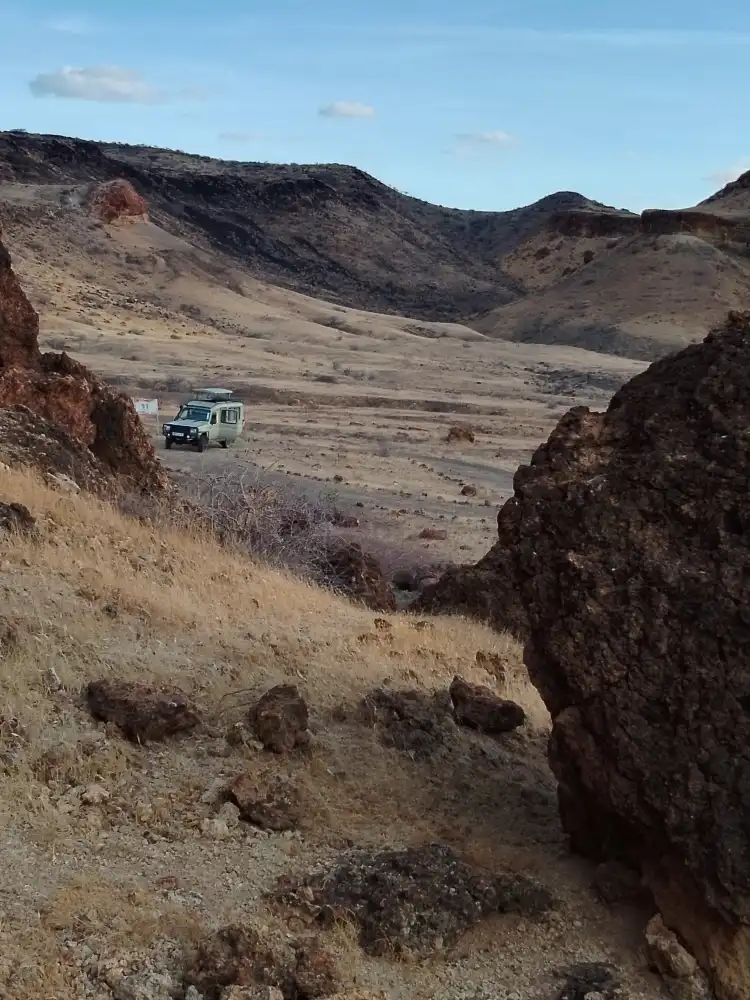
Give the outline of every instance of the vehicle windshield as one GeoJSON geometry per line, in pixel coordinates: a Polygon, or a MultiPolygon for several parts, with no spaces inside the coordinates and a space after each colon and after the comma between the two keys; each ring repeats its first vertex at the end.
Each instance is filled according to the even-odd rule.
{"type": "Polygon", "coordinates": [[[210,415],[210,409],[197,406],[188,405],[181,408],[176,418],[178,420],[198,422],[208,422],[210,415]]]}

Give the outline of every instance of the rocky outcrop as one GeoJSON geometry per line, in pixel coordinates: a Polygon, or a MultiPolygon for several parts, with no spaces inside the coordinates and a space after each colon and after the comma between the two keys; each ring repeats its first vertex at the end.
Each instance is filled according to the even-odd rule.
{"type": "Polygon", "coordinates": [[[356,601],[360,602],[372,610],[388,612],[397,610],[396,599],[389,580],[377,558],[356,542],[341,538],[333,538],[316,561],[315,569],[319,580],[333,589],[356,601]]]}
{"type": "Polygon", "coordinates": [[[430,614],[461,614],[489,624],[500,632],[507,632],[522,641],[527,635],[527,620],[516,581],[512,559],[517,529],[515,504],[504,505],[498,515],[498,540],[491,550],[475,565],[462,565],[450,567],[436,582],[426,587],[409,609],[416,612],[430,614]]]}
{"type": "Polygon", "coordinates": [[[604,415],[581,407],[571,410],[515,478],[515,494],[500,516],[515,525],[510,561],[528,618],[527,664],[553,718],[549,761],[558,780],[561,816],[575,849],[597,859],[615,858],[639,866],[665,920],[707,970],[719,1000],[737,1000],[750,994],[750,489],[750,314],[731,314],[724,328],[711,333],[704,342],[658,362],[618,391],[604,415]]]}
{"type": "MultiPolygon", "coordinates": [[[[50,436],[58,453],[66,437],[85,447],[108,474],[139,488],[153,490],[164,489],[168,480],[156,457],[152,443],[135,411],[131,400],[116,391],[83,366],[64,354],[40,354],[38,346],[38,318],[13,273],[9,254],[0,242],[0,409],[15,412],[15,423],[22,422],[28,417],[30,441],[39,432],[38,418],[53,428],[50,436]]],[[[28,456],[28,464],[36,464],[36,454],[32,449],[28,456]]]]}
{"type": "Polygon", "coordinates": [[[10,255],[2,243],[2,230],[0,226],[0,369],[15,365],[27,367],[34,363],[38,354],[38,316],[23,292],[12,269],[10,255]]]}
{"type": "Polygon", "coordinates": [[[109,224],[122,220],[147,220],[148,216],[146,203],[142,196],[137,192],[131,183],[124,179],[120,178],[99,184],[93,189],[89,197],[88,205],[90,213],[104,223],[109,224]]]}

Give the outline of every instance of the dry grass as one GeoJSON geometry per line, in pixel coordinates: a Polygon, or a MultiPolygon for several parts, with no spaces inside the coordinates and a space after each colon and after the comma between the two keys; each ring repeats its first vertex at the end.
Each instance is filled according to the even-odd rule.
{"type": "MultiPolygon", "coordinates": [[[[306,803],[305,836],[331,847],[346,837],[373,843],[418,840],[449,830],[452,808],[437,775],[433,784],[419,764],[380,747],[371,731],[352,721],[335,728],[330,720],[347,716],[365,691],[380,683],[433,689],[445,686],[455,673],[489,684],[497,683],[474,662],[478,650],[499,655],[508,679],[505,693],[524,704],[536,729],[546,726],[546,712],[526,677],[515,642],[461,619],[430,620],[391,615],[389,628],[374,626],[377,615],[297,579],[225,551],[208,538],[142,524],[89,497],[53,492],[30,472],[0,470],[0,498],[26,504],[38,520],[37,537],[7,537],[0,542],[0,579],[4,641],[0,664],[2,735],[2,823],[11,834],[4,848],[6,866],[13,868],[21,842],[33,874],[27,904],[3,925],[6,965],[0,984],[13,983],[13,997],[77,996],[58,953],[62,928],[75,928],[82,908],[110,950],[141,939],[139,928],[171,917],[160,896],[146,904],[130,874],[82,875],[79,818],[60,811],[60,803],[77,787],[96,782],[111,792],[100,821],[106,831],[118,824],[140,844],[141,830],[178,839],[194,835],[196,797],[211,781],[203,750],[189,739],[157,754],[152,777],[144,778],[142,750],[96,728],[81,705],[80,691],[88,680],[106,675],[178,687],[195,697],[208,723],[205,745],[239,718],[254,694],[281,680],[294,680],[310,700],[316,747],[311,761],[299,765],[300,784],[306,803]],[[17,980],[21,936],[38,920],[35,948],[23,958],[26,980],[17,980]],[[118,917],[98,913],[110,898],[118,917]]],[[[482,833],[472,823],[472,840],[482,833]]]]}

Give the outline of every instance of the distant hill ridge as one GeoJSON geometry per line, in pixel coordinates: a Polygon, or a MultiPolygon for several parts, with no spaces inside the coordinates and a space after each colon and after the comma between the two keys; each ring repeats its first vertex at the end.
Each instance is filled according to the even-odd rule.
{"type": "Polygon", "coordinates": [[[353,166],[243,163],[154,148],[16,132],[0,132],[0,216],[3,191],[19,185],[37,185],[41,193],[60,187],[59,203],[73,211],[93,184],[124,178],[145,199],[151,220],[174,235],[230,258],[251,277],[347,306],[429,320],[463,321],[490,336],[574,345],[640,357],[655,357],[694,338],[728,309],[747,304],[750,231],[750,172],[695,207],[682,210],[649,210],[640,215],[595,202],[576,192],[556,192],[530,205],[504,212],[468,211],[437,206],[400,193],[353,166]],[[699,242],[673,241],[692,236],[699,242]]]}

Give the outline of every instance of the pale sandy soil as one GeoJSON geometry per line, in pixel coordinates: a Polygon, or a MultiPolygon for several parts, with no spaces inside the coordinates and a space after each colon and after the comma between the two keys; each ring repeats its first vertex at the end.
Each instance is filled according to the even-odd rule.
{"type": "Polygon", "coordinates": [[[493,538],[496,507],[512,492],[512,475],[571,404],[604,407],[615,388],[645,366],[641,363],[572,349],[511,344],[488,339],[460,325],[429,323],[350,310],[248,280],[225,262],[212,258],[147,222],[103,228],[70,211],[42,218],[17,203],[5,210],[6,237],[19,273],[41,313],[43,347],[66,350],[134,395],[156,396],[168,417],[193,386],[222,384],[231,387],[248,403],[248,424],[242,443],[229,452],[217,450],[201,456],[186,451],[160,452],[169,466],[193,475],[218,472],[225,463],[294,478],[305,492],[334,491],[358,512],[364,530],[383,533],[396,542],[412,541],[425,526],[448,527],[447,541],[420,543],[429,559],[471,561],[483,553],[493,538]],[[474,444],[447,445],[446,432],[455,423],[471,424],[477,437],[474,444]],[[476,498],[461,497],[463,484],[477,486],[476,498]]]}

